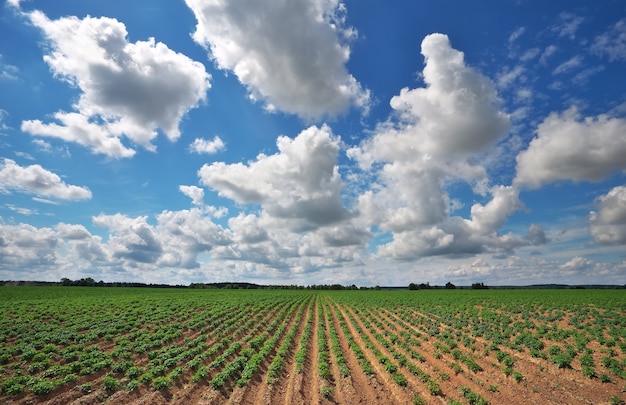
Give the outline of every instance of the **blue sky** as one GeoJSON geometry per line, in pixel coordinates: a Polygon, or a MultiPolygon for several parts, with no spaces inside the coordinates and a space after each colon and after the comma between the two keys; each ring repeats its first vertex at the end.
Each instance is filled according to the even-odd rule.
{"type": "Polygon", "coordinates": [[[0,5],[0,279],[39,280],[91,277],[97,280],[172,283],[235,281],[281,284],[405,285],[411,282],[502,285],[545,283],[626,284],[626,6],[620,1],[575,1],[401,2],[390,7],[385,2],[318,0],[212,0],[107,2],[10,0],[0,5]]]}

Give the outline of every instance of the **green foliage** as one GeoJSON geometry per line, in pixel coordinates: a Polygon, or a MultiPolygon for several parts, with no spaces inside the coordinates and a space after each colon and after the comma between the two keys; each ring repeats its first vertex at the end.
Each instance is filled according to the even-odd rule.
{"type": "Polygon", "coordinates": [[[594,368],[589,366],[583,366],[582,371],[585,376],[591,379],[598,377],[594,368]]]}
{"type": "Polygon", "coordinates": [[[119,387],[119,382],[114,377],[110,376],[105,376],[103,380],[102,385],[105,390],[109,392],[116,392],[119,387]]]}
{"type": "Polygon", "coordinates": [[[332,387],[327,385],[323,385],[320,389],[320,393],[325,397],[329,397],[331,396],[333,392],[333,388],[332,387]]]}
{"type": "Polygon", "coordinates": [[[616,395],[614,395],[609,398],[609,404],[612,405],[624,405],[625,402],[620,398],[616,395]]]}
{"type": "Polygon", "coordinates": [[[407,381],[405,377],[401,373],[397,372],[396,372],[394,373],[393,374],[394,382],[400,386],[404,387],[405,386],[407,385],[407,381]]]}
{"type": "Polygon", "coordinates": [[[426,404],[426,400],[425,400],[418,395],[420,394],[414,394],[413,400],[412,401],[413,405],[424,405],[426,404]]]}
{"type": "Polygon", "coordinates": [[[461,392],[470,405],[489,405],[489,401],[477,393],[473,392],[470,388],[463,386],[459,388],[461,392]]]}
{"type": "Polygon", "coordinates": [[[32,385],[31,389],[34,394],[39,395],[45,395],[49,394],[53,391],[55,387],[53,382],[49,381],[39,381],[32,385]]]}
{"type": "Polygon", "coordinates": [[[436,396],[440,396],[444,393],[443,392],[440,386],[437,382],[433,380],[430,380],[426,382],[426,387],[430,394],[436,396]]]}
{"type": "MultiPolygon", "coordinates": [[[[122,388],[133,391],[141,385],[158,390],[166,389],[176,383],[210,384],[214,388],[245,386],[253,378],[267,374],[269,383],[282,378],[288,357],[294,359],[296,372],[302,372],[306,360],[319,354],[319,377],[332,381],[331,364],[340,372],[333,378],[348,377],[352,371],[346,364],[346,357],[354,356],[364,374],[376,374],[368,359],[381,363],[375,369],[385,370],[398,385],[407,385],[405,369],[426,385],[430,393],[442,390],[437,383],[449,379],[448,373],[479,372],[487,365],[496,366],[518,381],[524,378],[515,368],[515,357],[533,356],[540,372],[547,372],[550,362],[561,368],[580,369],[584,376],[622,385],[626,377],[626,323],[622,296],[613,291],[542,291],[540,296],[536,292],[515,290],[451,291],[424,290],[418,293],[403,291],[337,291],[321,293],[310,291],[254,291],[236,290],[104,289],[4,287],[0,302],[0,389],[3,402],[16,395],[49,395],[59,388],[71,389],[80,381],[97,381],[98,387],[110,392],[122,388]],[[426,358],[422,353],[441,358],[447,366],[445,370],[433,369],[433,377],[424,371],[426,358]],[[318,333],[320,347],[311,347],[312,333],[318,333]],[[317,309],[320,324],[312,324],[317,309]]],[[[463,401],[477,403],[485,399],[468,392],[463,401]]],[[[471,381],[487,384],[483,376],[471,374],[471,381]]],[[[76,389],[91,392],[91,384],[85,384],[76,389]]],[[[485,389],[494,393],[492,385],[485,389]]]]}
{"type": "Polygon", "coordinates": [[[612,379],[606,374],[600,374],[599,376],[599,380],[603,383],[611,383],[612,381],[612,379]]]}
{"type": "Polygon", "coordinates": [[[160,376],[154,378],[151,383],[151,387],[156,391],[161,391],[169,389],[172,384],[172,379],[167,376],[160,376]]]}

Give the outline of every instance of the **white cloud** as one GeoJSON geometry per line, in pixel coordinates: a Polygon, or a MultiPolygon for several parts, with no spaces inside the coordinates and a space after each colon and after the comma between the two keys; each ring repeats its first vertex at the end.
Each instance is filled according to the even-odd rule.
{"type": "Polygon", "coordinates": [[[18,79],[19,69],[18,67],[10,64],[3,63],[2,61],[3,57],[1,53],[0,55],[0,79],[11,80],[16,80],[18,79]]]}
{"type": "Polygon", "coordinates": [[[199,266],[197,259],[199,254],[203,252],[210,253],[217,246],[226,246],[232,242],[231,237],[223,228],[213,222],[207,212],[199,208],[193,208],[189,210],[171,211],[164,211],[157,216],[157,226],[150,229],[158,238],[162,250],[157,262],[157,266],[169,267],[195,268],[199,266]]]}
{"type": "Polygon", "coordinates": [[[540,63],[545,64],[550,57],[555,54],[558,48],[554,45],[548,45],[541,54],[540,59],[540,63]]]}
{"type": "Polygon", "coordinates": [[[596,37],[592,45],[592,51],[600,55],[605,56],[611,61],[626,61],[626,18],[623,18],[616,23],[600,35],[596,37]]]}
{"type": "Polygon", "coordinates": [[[553,74],[561,74],[565,73],[582,65],[583,60],[583,56],[577,55],[573,57],[557,66],[553,71],[553,74]]]}
{"type": "Polygon", "coordinates": [[[520,60],[523,62],[527,62],[535,58],[541,53],[540,49],[535,47],[527,50],[520,56],[520,60]]]}
{"type": "Polygon", "coordinates": [[[294,140],[282,135],[277,140],[278,153],[273,155],[259,155],[256,160],[246,165],[241,163],[229,164],[218,162],[204,165],[198,172],[201,184],[210,187],[223,196],[242,204],[260,204],[267,219],[274,226],[287,228],[297,231],[312,229],[337,222],[349,217],[349,213],[343,206],[340,193],[344,185],[339,175],[337,163],[340,139],[334,136],[328,126],[318,127],[313,126],[301,132],[294,140]]]}
{"type": "Polygon", "coordinates": [[[389,161],[402,160],[412,160],[416,153],[441,158],[461,157],[483,151],[509,130],[510,124],[507,115],[498,110],[499,102],[493,83],[470,67],[465,65],[463,53],[451,47],[447,36],[442,34],[431,34],[422,41],[422,53],[425,59],[423,77],[426,87],[413,89],[403,88],[398,96],[394,96],[390,103],[392,107],[399,115],[402,122],[398,128],[388,125],[381,127],[378,134],[359,151],[352,151],[353,157],[358,157],[362,164],[372,159],[389,161]]]}
{"type": "Polygon", "coordinates": [[[21,130],[32,135],[58,138],[68,142],[74,142],[91,149],[95,153],[104,154],[115,158],[130,157],[136,153],[134,150],[123,145],[119,137],[114,134],[105,126],[92,122],[89,117],[79,113],[72,113],[58,112],[53,115],[60,124],[52,123],[44,123],[40,120],[29,120],[22,122],[21,130]]]}
{"type": "Polygon", "coordinates": [[[216,135],[212,140],[208,140],[203,138],[196,138],[190,146],[190,151],[200,154],[214,154],[225,149],[225,145],[221,138],[216,135]]]}
{"type": "Polygon", "coordinates": [[[561,268],[569,273],[574,273],[582,271],[587,269],[593,265],[593,262],[580,256],[576,256],[571,259],[567,262],[560,266],[561,268]]]}
{"type": "Polygon", "coordinates": [[[561,37],[566,37],[570,39],[574,39],[578,30],[580,26],[584,21],[584,18],[569,12],[562,12],[559,16],[559,22],[551,27],[552,31],[557,33],[561,37]]]}
{"type": "MultiPolygon", "coordinates": [[[[4,130],[9,128],[5,122],[7,117],[8,117],[8,113],[6,110],[2,109],[0,109],[0,130],[4,130]]],[[[1,132],[0,135],[3,135],[1,132]]]]}
{"type": "Polygon", "coordinates": [[[47,170],[37,164],[24,167],[18,165],[15,161],[5,158],[0,165],[0,192],[8,193],[12,190],[64,200],[80,200],[91,199],[92,194],[89,188],[65,184],[58,175],[47,170]]]}
{"type": "Polygon", "coordinates": [[[194,205],[202,206],[204,197],[204,190],[198,187],[194,186],[190,186],[181,185],[179,188],[181,192],[191,198],[194,205]]]}
{"type": "Polygon", "coordinates": [[[22,215],[28,216],[29,215],[34,215],[38,213],[38,211],[33,209],[22,207],[15,206],[14,204],[5,204],[5,207],[12,211],[16,212],[22,215]]]}
{"type": "Polygon", "coordinates": [[[589,225],[591,235],[595,242],[601,244],[626,244],[626,186],[618,186],[609,191],[609,193],[600,197],[596,201],[599,211],[591,211],[589,215],[589,225]]]}
{"type": "Polygon", "coordinates": [[[526,29],[525,27],[518,27],[509,37],[508,42],[511,43],[515,42],[519,37],[525,33],[526,29]]]}
{"type": "Polygon", "coordinates": [[[396,259],[411,260],[426,256],[446,255],[451,256],[480,254],[485,252],[510,254],[515,248],[546,243],[542,228],[533,224],[529,229],[528,234],[520,236],[509,234],[500,235],[497,231],[506,221],[507,217],[523,207],[518,197],[518,190],[513,187],[497,186],[491,189],[492,199],[485,205],[477,203],[471,207],[471,219],[464,219],[460,217],[447,217],[438,222],[431,225],[410,227],[394,232],[392,241],[379,247],[378,254],[396,259]]]}
{"type": "Polygon", "coordinates": [[[578,85],[586,84],[591,76],[595,75],[605,70],[605,68],[602,64],[594,67],[587,68],[576,74],[572,80],[578,85]]]}
{"type": "Polygon", "coordinates": [[[537,135],[530,143],[527,149],[517,156],[517,172],[514,183],[532,188],[537,188],[547,183],[561,180],[584,181],[600,181],[615,171],[626,169],[626,136],[626,120],[603,115],[581,118],[576,108],[572,107],[561,114],[551,113],[537,128],[537,135]]]}
{"type": "Polygon", "coordinates": [[[524,74],[525,68],[518,65],[511,69],[504,70],[498,75],[497,80],[498,86],[501,88],[505,88],[510,86],[515,83],[518,79],[522,78],[523,72],[524,74]]]}
{"type": "Polygon", "coordinates": [[[166,45],[151,38],[147,41],[128,42],[126,27],[116,19],[87,17],[81,20],[75,17],[64,17],[57,20],[50,20],[42,12],[36,11],[27,14],[33,24],[42,30],[51,49],[43,58],[50,66],[55,76],[79,88],[82,93],[74,106],[76,113],[57,112],[54,117],[59,123],[45,124],[38,120],[24,121],[21,129],[34,135],[56,137],[91,148],[94,152],[116,157],[129,157],[135,152],[121,144],[120,137],[125,136],[133,142],[150,150],[155,150],[151,142],[157,135],[157,129],[161,129],[170,140],[176,140],[180,135],[179,124],[186,112],[206,99],[206,93],[210,87],[210,76],[205,70],[203,65],[169,49],[166,45]]]}
{"type": "Polygon", "coordinates": [[[147,217],[143,216],[135,218],[128,217],[121,214],[109,215],[101,214],[92,218],[93,224],[99,227],[104,227],[109,229],[110,234],[107,246],[112,258],[124,261],[132,265],[134,262],[154,264],[161,256],[163,252],[163,244],[159,239],[152,226],[147,223],[147,217]]]}
{"type": "Polygon", "coordinates": [[[37,228],[27,224],[9,225],[0,222],[0,270],[7,270],[13,268],[22,267],[28,269],[28,266],[37,266],[55,264],[57,259],[57,249],[59,241],[52,229],[48,228],[37,228]]]}
{"type": "Polygon", "coordinates": [[[87,229],[82,225],[77,224],[73,224],[59,223],[55,227],[59,237],[64,239],[75,240],[83,240],[91,238],[91,235],[87,229]]]}
{"type": "Polygon", "coordinates": [[[7,0],[7,4],[13,7],[18,8],[20,7],[20,3],[21,3],[25,0],[7,0]]]}
{"type": "Polygon", "coordinates": [[[232,71],[248,89],[251,99],[264,101],[268,110],[275,109],[309,119],[337,115],[346,111],[351,105],[366,110],[370,101],[370,95],[347,70],[346,65],[350,55],[349,41],[355,34],[354,30],[345,26],[345,5],[337,0],[295,0],[287,2],[251,0],[213,1],[203,0],[185,0],[196,16],[197,24],[193,37],[196,42],[208,48],[211,56],[219,68],[232,71]]]}
{"type": "Polygon", "coordinates": [[[499,100],[492,81],[464,64],[463,53],[451,48],[447,36],[440,34],[426,36],[422,43],[425,65],[423,72],[426,88],[404,89],[391,102],[399,122],[389,121],[379,127],[372,138],[364,141],[360,146],[349,150],[347,155],[354,159],[378,181],[358,198],[358,211],[369,224],[391,234],[393,241],[379,246],[377,254],[397,259],[410,260],[429,255],[459,255],[509,251],[516,247],[529,244],[529,238],[497,234],[509,215],[522,207],[516,188],[503,186],[489,187],[486,169],[475,162],[475,158],[481,155],[508,131],[510,124],[508,116],[498,110],[499,100]],[[450,216],[452,202],[444,187],[455,182],[466,182],[480,195],[491,194],[492,198],[486,205],[475,203],[471,210],[471,219],[450,216]]]}

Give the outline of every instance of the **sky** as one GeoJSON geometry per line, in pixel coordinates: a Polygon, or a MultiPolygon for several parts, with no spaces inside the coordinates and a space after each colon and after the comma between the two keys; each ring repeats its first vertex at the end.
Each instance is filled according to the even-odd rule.
{"type": "Polygon", "coordinates": [[[277,284],[407,285],[411,283],[513,285],[552,283],[577,284],[626,284],[626,5],[622,0],[582,1],[487,0],[474,3],[460,0],[387,2],[367,0],[145,0],[96,2],[77,0],[7,0],[0,4],[0,280],[58,280],[62,278],[177,284],[229,281],[277,284]]]}

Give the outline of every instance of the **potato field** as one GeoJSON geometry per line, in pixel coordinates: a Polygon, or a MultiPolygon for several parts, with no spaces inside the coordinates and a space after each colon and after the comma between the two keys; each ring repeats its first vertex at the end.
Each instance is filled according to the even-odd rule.
{"type": "Polygon", "coordinates": [[[452,404],[621,404],[626,398],[626,290],[430,290],[406,291],[220,290],[72,287],[0,287],[0,403],[109,404],[452,404]]]}

